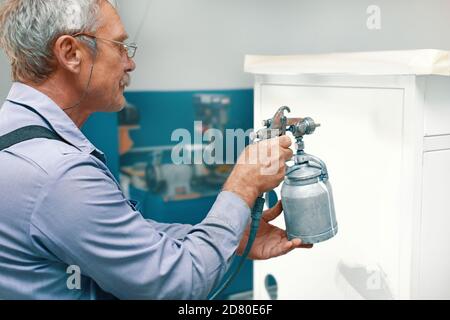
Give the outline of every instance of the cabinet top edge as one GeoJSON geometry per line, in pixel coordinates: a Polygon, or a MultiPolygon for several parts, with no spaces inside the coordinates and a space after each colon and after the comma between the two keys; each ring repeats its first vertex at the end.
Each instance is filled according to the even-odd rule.
{"type": "Polygon", "coordinates": [[[450,52],[441,50],[429,49],[423,49],[419,50],[382,51],[366,52],[331,53],[321,54],[283,55],[274,56],[262,55],[246,55],[244,70],[248,73],[270,75],[340,75],[433,75],[450,76],[450,52]]]}

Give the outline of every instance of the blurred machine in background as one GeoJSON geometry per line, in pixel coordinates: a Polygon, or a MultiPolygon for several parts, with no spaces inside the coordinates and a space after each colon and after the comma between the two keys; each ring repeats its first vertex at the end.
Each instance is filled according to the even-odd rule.
{"type": "MultiPolygon", "coordinates": [[[[201,164],[194,161],[190,163],[175,164],[169,158],[173,151],[174,146],[158,146],[149,148],[141,148],[131,152],[139,152],[148,153],[149,157],[145,170],[145,176],[146,188],[151,192],[160,194],[166,201],[171,200],[179,200],[196,198],[204,196],[217,194],[234,166],[220,163],[207,165],[202,160],[201,164]]],[[[194,135],[203,138],[208,131],[212,129],[220,131],[224,137],[227,123],[228,125],[228,114],[231,102],[229,97],[225,95],[215,94],[197,94],[193,96],[193,110],[195,115],[194,130],[194,135]]],[[[199,141],[194,140],[192,144],[187,144],[183,146],[183,153],[189,153],[191,161],[195,158],[194,153],[199,152],[203,154],[209,143],[203,140],[199,141]]]]}

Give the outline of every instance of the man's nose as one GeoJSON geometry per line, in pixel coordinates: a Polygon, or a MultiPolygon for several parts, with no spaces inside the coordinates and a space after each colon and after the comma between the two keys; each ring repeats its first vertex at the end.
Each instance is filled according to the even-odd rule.
{"type": "Polygon", "coordinates": [[[126,68],[126,72],[133,72],[136,68],[136,64],[133,58],[128,58],[126,68]]]}

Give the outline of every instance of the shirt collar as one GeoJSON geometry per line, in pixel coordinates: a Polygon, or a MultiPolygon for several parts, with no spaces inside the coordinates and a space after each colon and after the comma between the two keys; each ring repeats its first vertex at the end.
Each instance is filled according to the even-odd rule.
{"type": "Polygon", "coordinates": [[[81,151],[90,153],[95,152],[99,153],[103,155],[103,153],[94,146],[85,136],[70,118],[56,103],[43,93],[25,84],[17,82],[14,82],[7,98],[8,100],[26,105],[32,108],[48,121],[54,130],[65,140],[77,148],[81,151]]]}

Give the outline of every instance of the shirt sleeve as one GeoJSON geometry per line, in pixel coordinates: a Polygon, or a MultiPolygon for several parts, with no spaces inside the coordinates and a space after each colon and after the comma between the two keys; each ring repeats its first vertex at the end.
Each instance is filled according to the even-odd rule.
{"type": "Polygon", "coordinates": [[[174,224],[166,223],[160,223],[150,219],[145,220],[152,225],[158,232],[162,232],[167,234],[168,236],[179,240],[183,240],[189,233],[193,227],[193,226],[189,224],[185,224],[173,223],[174,224]]]}
{"type": "Polygon", "coordinates": [[[222,278],[238,245],[250,217],[250,210],[245,202],[232,192],[221,192],[207,216],[202,222],[187,229],[179,227],[171,228],[160,224],[150,223],[130,205],[108,171],[104,169],[90,156],[70,155],[61,165],[41,193],[31,219],[30,236],[37,250],[49,251],[66,264],[79,266],[82,274],[91,278],[105,291],[121,299],[204,299],[222,278]],[[187,231],[184,237],[178,236],[187,231]],[[178,232],[171,232],[178,228],[178,232]]]}

